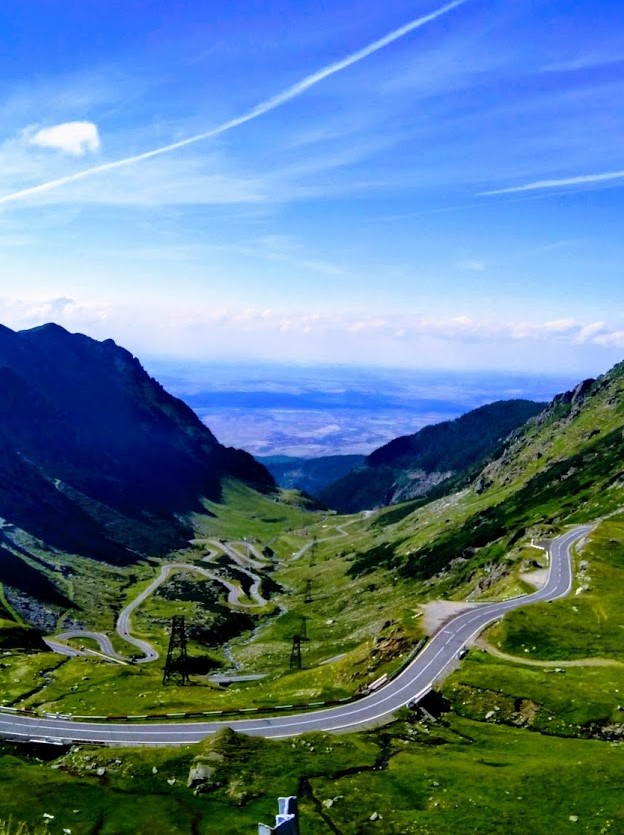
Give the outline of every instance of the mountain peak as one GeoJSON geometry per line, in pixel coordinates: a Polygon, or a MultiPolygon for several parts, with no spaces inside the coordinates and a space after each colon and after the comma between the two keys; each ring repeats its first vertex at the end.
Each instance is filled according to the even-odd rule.
{"type": "Polygon", "coordinates": [[[82,334],[73,334],[52,322],[26,331],[0,333],[0,367],[4,367],[6,383],[0,411],[0,432],[15,455],[9,460],[16,473],[5,473],[0,460],[0,515],[42,539],[69,540],[72,529],[87,530],[89,519],[92,529],[81,546],[74,541],[66,549],[87,553],[98,540],[97,551],[159,553],[181,545],[193,533],[187,520],[192,512],[202,510],[202,499],[220,500],[222,478],[232,477],[265,490],[275,486],[270,474],[247,453],[223,447],[192,410],[151,378],[132,354],[111,340],[100,342],[82,334]],[[49,513],[43,525],[28,520],[37,513],[29,506],[29,514],[19,513],[10,494],[19,469],[19,483],[45,507],[58,506],[61,491],[63,508],[49,513]],[[72,513],[83,521],[72,526],[72,513]],[[58,534],[59,523],[67,530],[58,534]]]}

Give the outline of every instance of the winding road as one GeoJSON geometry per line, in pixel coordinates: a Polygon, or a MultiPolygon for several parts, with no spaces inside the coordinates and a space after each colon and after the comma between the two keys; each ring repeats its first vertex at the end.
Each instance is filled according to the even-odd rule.
{"type": "MultiPolygon", "coordinates": [[[[263,607],[268,603],[259,591],[262,578],[244,566],[249,564],[261,569],[266,565],[242,556],[229,544],[215,542],[215,544],[236,562],[240,571],[253,580],[247,595],[238,586],[217,574],[202,567],[187,563],[175,563],[164,565],[159,574],[144,590],[121,611],[116,623],[116,632],[123,640],[140,650],[144,656],[132,659],[137,663],[149,663],[158,659],[159,654],[150,643],[131,634],[131,614],[161,585],[167,580],[172,572],[187,571],[198,573],[224,586],[228,592],[227,601],[231,606],[240,608],[263,607]],[[251,599],[247,601],[241,600],[245,596],[251,599]]],[[[47,645],[56,653],[72,657],[95,654],[93,650],[76,648],[61,642],[71,639],[91,639],[97,642],[103,655],[113,660],[126,663],[129,659],[115,650],[107,634],[92,631],[75,629],[66,631],[51,638],[44,639],[47,645]]],[[[218,555],[218,551],[211,551],[204,559],[211,559],[218,555]]]]}
{"type": "Polygon", "coordinates": [[[548,580],[540,590],[532,594],[498,603],[484,603],[457,616],[441,627],[415,659],[396,677],[370,695],[341,706],[304,713],[223,721],[209,721],[182,723],[151,723],[147,724],[80,722],[69,719],[41,719],[28,716],[0,714],[0,735],[11,739],[134,745],[170,745],[196,742],[226,726],[248,734],[274,738],[290,737],[309,731],[356,731],[388,718],[398,709],[423,697],[457,662],[458,654],[487,626],[501,618],[504,614],[522,606],[566,597],[572,586],[571,546],[591,530],[591,524],[575,528],[554,540],[549,546],[550,562],[548,580]]]}

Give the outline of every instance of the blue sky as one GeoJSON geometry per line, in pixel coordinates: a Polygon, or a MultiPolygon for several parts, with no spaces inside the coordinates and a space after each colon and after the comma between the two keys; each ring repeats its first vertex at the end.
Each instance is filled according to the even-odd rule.
{"type": "Polygon", "coordinates": [[[0,275],[0,321],[16,329],[51,320],[99,338],[112,337],[142,357],[375,364],[392,366],[597,373],[624,356],[624,238],[621,219],[624,194],[624,9],[619,2],[579,0],[468,0],[464,2],[337,0],[327,3],[294,0],[117,3],[7,0],[0,11],[0,275]]]}

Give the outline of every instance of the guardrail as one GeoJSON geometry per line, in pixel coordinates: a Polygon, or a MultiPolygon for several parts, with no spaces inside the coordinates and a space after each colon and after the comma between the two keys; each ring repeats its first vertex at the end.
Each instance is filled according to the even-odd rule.
{"type": "MultiPolygon", "coordinates": [[[[384,674],[367,686],[366,690],[354,695],[331,700],[275,705],[264,705],[242,708],[225,708],[216,710],[137,714],[131,715],[114,714],[102,715],[77,715],[73,714],[44,712],[44,718],[70,720],[82,722],[98,721],[105,722],[117,722],[181,720],[227,717],[255,713],[272,713],[282,710],[290,710],[295,711],[334,707],[357,701],[398,676],[421,651],[429,640],[428,636],[424,636],[416,645],[391,676],[384,674]]],[[[37,712],[29,708],[22,708],[0,705],[0,711],[6,711],[13,714],[41,718],[37,712]]]]}

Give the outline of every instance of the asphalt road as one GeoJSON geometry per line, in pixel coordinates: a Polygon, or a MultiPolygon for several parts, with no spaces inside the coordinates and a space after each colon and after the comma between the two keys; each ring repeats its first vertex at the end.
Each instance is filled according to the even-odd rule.
{"type": "MultiPolygon", "coordinates": [[[[143,653],[143,657],[136,658],[136,663],[148,663],[157,660],[160,654],[148,642],[131,635],[131,615],[156,589],[166,581],[172,571],[193,571],[219,583],[227,589],[229,605],[241,608],[264,606],[268,603],[259,592],[261,578],[253,572],[241,566],[241,571],[251,578],[252,584],[247,595],[236,585],[211,571],[195,565],[184,563],[174,563],[163,566],[159,575],[129,604],[124,608],[117,619],[116,630],[121,638],[136,647],[143,653]],[[241,599],[247,596],[251,598],[248,602],[241,599]]],[[[115,651],[110,640],[105,634],[86,630],[70,630],[50,638],[44,638],[45,643],[55,652],[68,656],[82,656],[94,654],[88,649],[78,649],[60,642],[72,639],[91,638],[99,644],[102,654],[114,660],[127,661],[126,657],[115,651]]],[[[244,557],[236,554],[238,564],[244,565],[244,557]]]]}
{"type": "Polygon", "coordinates": [[[577,527],[553,541],[550,547],[550,569],[547,583],[536,593],[503,602],[482,604],[455,617],[440,629],[423,650],[398,676],[370,695],[342,706],[293,715],[276,715],[264,718],[182,723],[151,723],[147,724],[80,722],[60,718],[46,719],[0,714],[0,735],[20,740],[79,741],[131,745],[170,745],[196,742],[224,727],[231,727],[240,732],[274,738],[293,736],[308,731],[339,731],[358,730],[388,717],[399,708],[422,696],[457,663],[457,654],[488,625],[499,619],[506,613],[522,606],[564,597],[572,588],[571,545],[591,530],[591,525],[577,527]]]}

